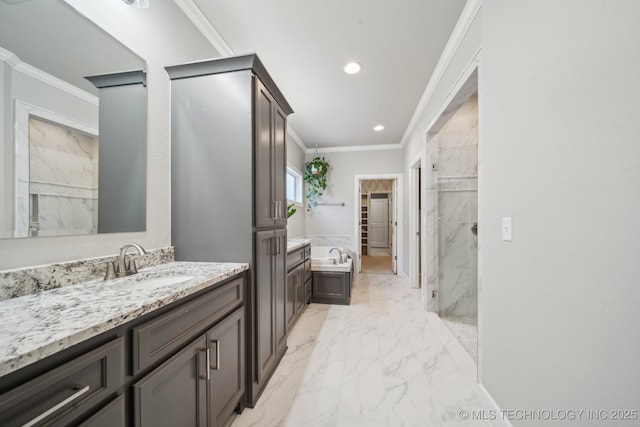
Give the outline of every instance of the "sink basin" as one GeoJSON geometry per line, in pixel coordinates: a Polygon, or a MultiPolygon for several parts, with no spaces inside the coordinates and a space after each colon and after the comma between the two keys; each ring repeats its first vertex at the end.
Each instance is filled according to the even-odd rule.
{"type": "Polygon", "coordinates": [[[124,286],[139,289],[150,289],[174,285],[188,281],[194,278],[193,276],[185,275],[170,275],[172,276],[153,277],[135,281],[124,284],[124,286]]]}

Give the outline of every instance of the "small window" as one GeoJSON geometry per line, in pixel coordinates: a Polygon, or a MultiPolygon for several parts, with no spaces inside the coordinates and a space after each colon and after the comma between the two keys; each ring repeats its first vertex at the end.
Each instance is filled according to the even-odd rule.
{"type": "Polygon", "coordinates": [[[286,179],[286,192],[289,203],[295,203],[302,206],[302,197],[303,181],[301,172],[292,166],[290,164],[287,168],[286,179]]]}

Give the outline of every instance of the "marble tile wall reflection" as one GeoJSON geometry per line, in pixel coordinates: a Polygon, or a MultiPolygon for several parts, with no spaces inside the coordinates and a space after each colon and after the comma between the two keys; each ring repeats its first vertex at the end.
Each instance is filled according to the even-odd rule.
{"type": "Polygon", "coordinates": [[[31,229],[37,231],[37,236],[48,236],[86,234],[97,234],[98,170],[98,137],[30,116],[29,120],[29,185],[31,229]]]}

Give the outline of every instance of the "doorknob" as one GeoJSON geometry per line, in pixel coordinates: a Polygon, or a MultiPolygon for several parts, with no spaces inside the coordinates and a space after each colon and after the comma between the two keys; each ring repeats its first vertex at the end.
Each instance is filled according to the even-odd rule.
{"type": "Polygon", "coordinates": [[[477,235],[478,231],[478,227],[477,223],[474,223],[471,228],[472,233],[475,235],[477,235]]]}

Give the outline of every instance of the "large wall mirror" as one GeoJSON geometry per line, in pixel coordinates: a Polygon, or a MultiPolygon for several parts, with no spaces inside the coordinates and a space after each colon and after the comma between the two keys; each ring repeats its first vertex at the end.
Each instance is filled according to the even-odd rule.
{"type": "Polygon", "coordinates": [[[138,231],[146,230],[146,64],[142,59],[62,0],[0,0],[0,187],[0,238],[36,237],[138,231]]]}

